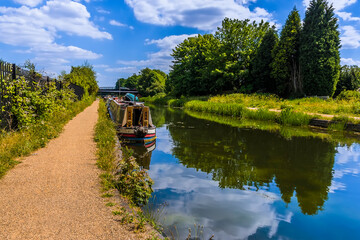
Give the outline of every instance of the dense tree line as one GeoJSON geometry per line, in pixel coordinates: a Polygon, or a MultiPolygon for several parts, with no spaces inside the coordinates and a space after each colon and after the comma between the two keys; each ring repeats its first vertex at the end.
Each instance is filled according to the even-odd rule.
{"type": "Polygon", "coordinates": [[[248,20],[224,19],[220,28],[213,34],[200,35],[186,39],[173,50],[174,61],[166,83],[166,90],[175,96],[188,95],[201,95],[231,92],[241,92],[250,93],[254,92],[273,93],[282,97],[319,96],[331,96],[343,89],[351,90],[359,87],[357,83],[358,67],[344,67],[340,70],[340,42],[337,19],[334,15],[334,8],[325,0],[311,0],[302,25],[298,10],[294,8],[290,13],[278,37],[275,27],[266,22],[255,23],[248,20]]]}
{"type": "Polygon", "coordinates": [[[121,78],[117,80],[115,88],[118,89],[121,87],[126,87],[132,89],[136,88],[141,96],[152,96],[159,93],[163,93],[165,90],[165,82],[167,78],[167,74],[160,70],[145,68],[140,71],[139,74],[134,74],[127,78],[121,78]]]}

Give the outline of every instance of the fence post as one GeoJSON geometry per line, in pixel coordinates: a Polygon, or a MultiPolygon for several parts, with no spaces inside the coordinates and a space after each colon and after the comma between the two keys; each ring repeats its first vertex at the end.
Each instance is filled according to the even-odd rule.
{"type": "Polygon", "coordinates": [[[16,64],[12,64],[12,80],[15,80],[16,78],[16,64]]]}

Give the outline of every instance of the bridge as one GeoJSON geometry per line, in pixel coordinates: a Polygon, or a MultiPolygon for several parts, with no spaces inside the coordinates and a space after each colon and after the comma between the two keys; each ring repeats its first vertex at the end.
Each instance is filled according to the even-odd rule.
{"type": "Polygon", "coordinates": [[[131,89],[124,87],[120,87],[120,89],[116,89],[112,87],[100,87],[98,91],[98,95],[103,96],[109,95],[113,95],[117,96],[126,94],[127,93],[138,94],[138,91],[135,89],[131,89]]]}

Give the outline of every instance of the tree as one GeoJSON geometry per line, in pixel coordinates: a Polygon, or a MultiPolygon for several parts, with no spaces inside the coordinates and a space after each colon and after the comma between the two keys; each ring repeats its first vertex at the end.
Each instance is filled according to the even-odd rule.
{"type": "Polygon", "coordinates": [[[260,23],[252,22],[251,24],[249,19],[241,20],[225,18],[222,23],[222,25],[215,34],[215,36],[220,42],[220,53],[216,62],[217,69],[216,69],[218,81],[218,86],[223,90],[239,90],[241,86],[243,91],[250,91],[251,85],[247,83],[250,81],[249,75],[250,65],[261,42],[263,37],[270,28],[270,23],[262,21],[260,23]]]}
{"type": "Polygon", "coordinates": [[[298,11],[295,7],[289,15],[283,28],[280,35],[280,39],[278,44],[273,53],[274,54],[274,58],[272,75],[275,80],[276,78],[276,92],[278,95],[283,97],[296,96],[300,95],[302,92],[302,83],[300,77],[299,55],[300,35],[301,28],[300,17],[298,11]]]}
{"type": "Polygon", "coordinates": [[[85,95],[93,95],[97,94],[99,88],[96,79],[96,73],[93,69],[93,66],[91,65],[87,62],[86,61],[83,65],[75,67],[73,66],[72,65],[70,73],[66,76],[65,75],[65,79],[72,83],[77,85],[83,87],[84,91],[85,91],[85,95]]]}
{"type": "Polygon", "coordinates": [[[304,90],[305,94],[309,96],[314,95],[331,96],[334,94],[336,85],[338,81],[340,72],[340,56],[339,51],[340,47],[340,43],[337,19],[334,16],[334,10],[333,6],[328,4],[327,0],[311,0],[310,4],[306,12],[303,28],[300,39],[300,60],[301,74],[303,81],[304,90]]]}
{"type": "Polygon", "coordinates": [[[116,83],[115,88],[118,89],[121,87],[126,87],[132,89],[137,88],[137,87],[139,76],[135,74],[133,74],[133,75],[125,79],[126,78],[119,78],[116,83]]]}
{"type": "Polygon", "coordinates": [[[278,36],[276,32],[275,28],[271,28],[265,35],[253,61],[252,66],[251,75],[253,79],[253,91],[258,91],[268,93],[275,93],[276,86],[275,79],[271,76],[272,68],[273,56],[272,52],[278,42],[278,36]]]}
{"type": "Polygon", "coordinates": [[[337,84],[335,95],[341,94],[340,93],[344,90],[356,90],[360,88],[360,68],[357,66],[348,66],[346,65],[341,67],[340,76],[339,80],[337,84]]]}
{"type": "Polygon", "coordinates": [[[165,84],[166,74],[159,70],[154,70],[147,68],[140,70],[140,74],[138,78],[137,89],[139,93],[143,96],[152,96],[158,93],[164,92],[165,88],[165,84]]]}
{"type": "Polygon", "coordinates": [[[202,95],[214,93],[218,90],[217,83],[214,77],[212,74],[214,69],[214,59],[218,52],[219,46],[219,41],[210,34],[202,35],[200,35],[186,39],[174,49],[172,55],[174,58],[172,69],[169,74],[169,79],[167,83],[167,90],[172,92],[175,96],[188,95],[202,95]]]}

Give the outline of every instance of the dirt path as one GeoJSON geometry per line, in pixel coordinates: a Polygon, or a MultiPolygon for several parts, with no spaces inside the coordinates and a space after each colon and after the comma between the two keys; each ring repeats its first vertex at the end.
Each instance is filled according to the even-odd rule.
{"type": "Polygon", "coordinates": [[[96,146],[93,140],[94,128],[98,116],[97,112],[98,102],[96,102],[77,116],[66,125],[64,131],[58,138],[51,141],[46,147],[23,159],[21,163],[8,173],[0,182],[0,239],[83,239],[137,239],[132,233],[124,229],[119,223],[114,220],[110,209],[106,207],[104,201],[100,196],[99,171],[95,165],[95,156],[96,146]]]}

